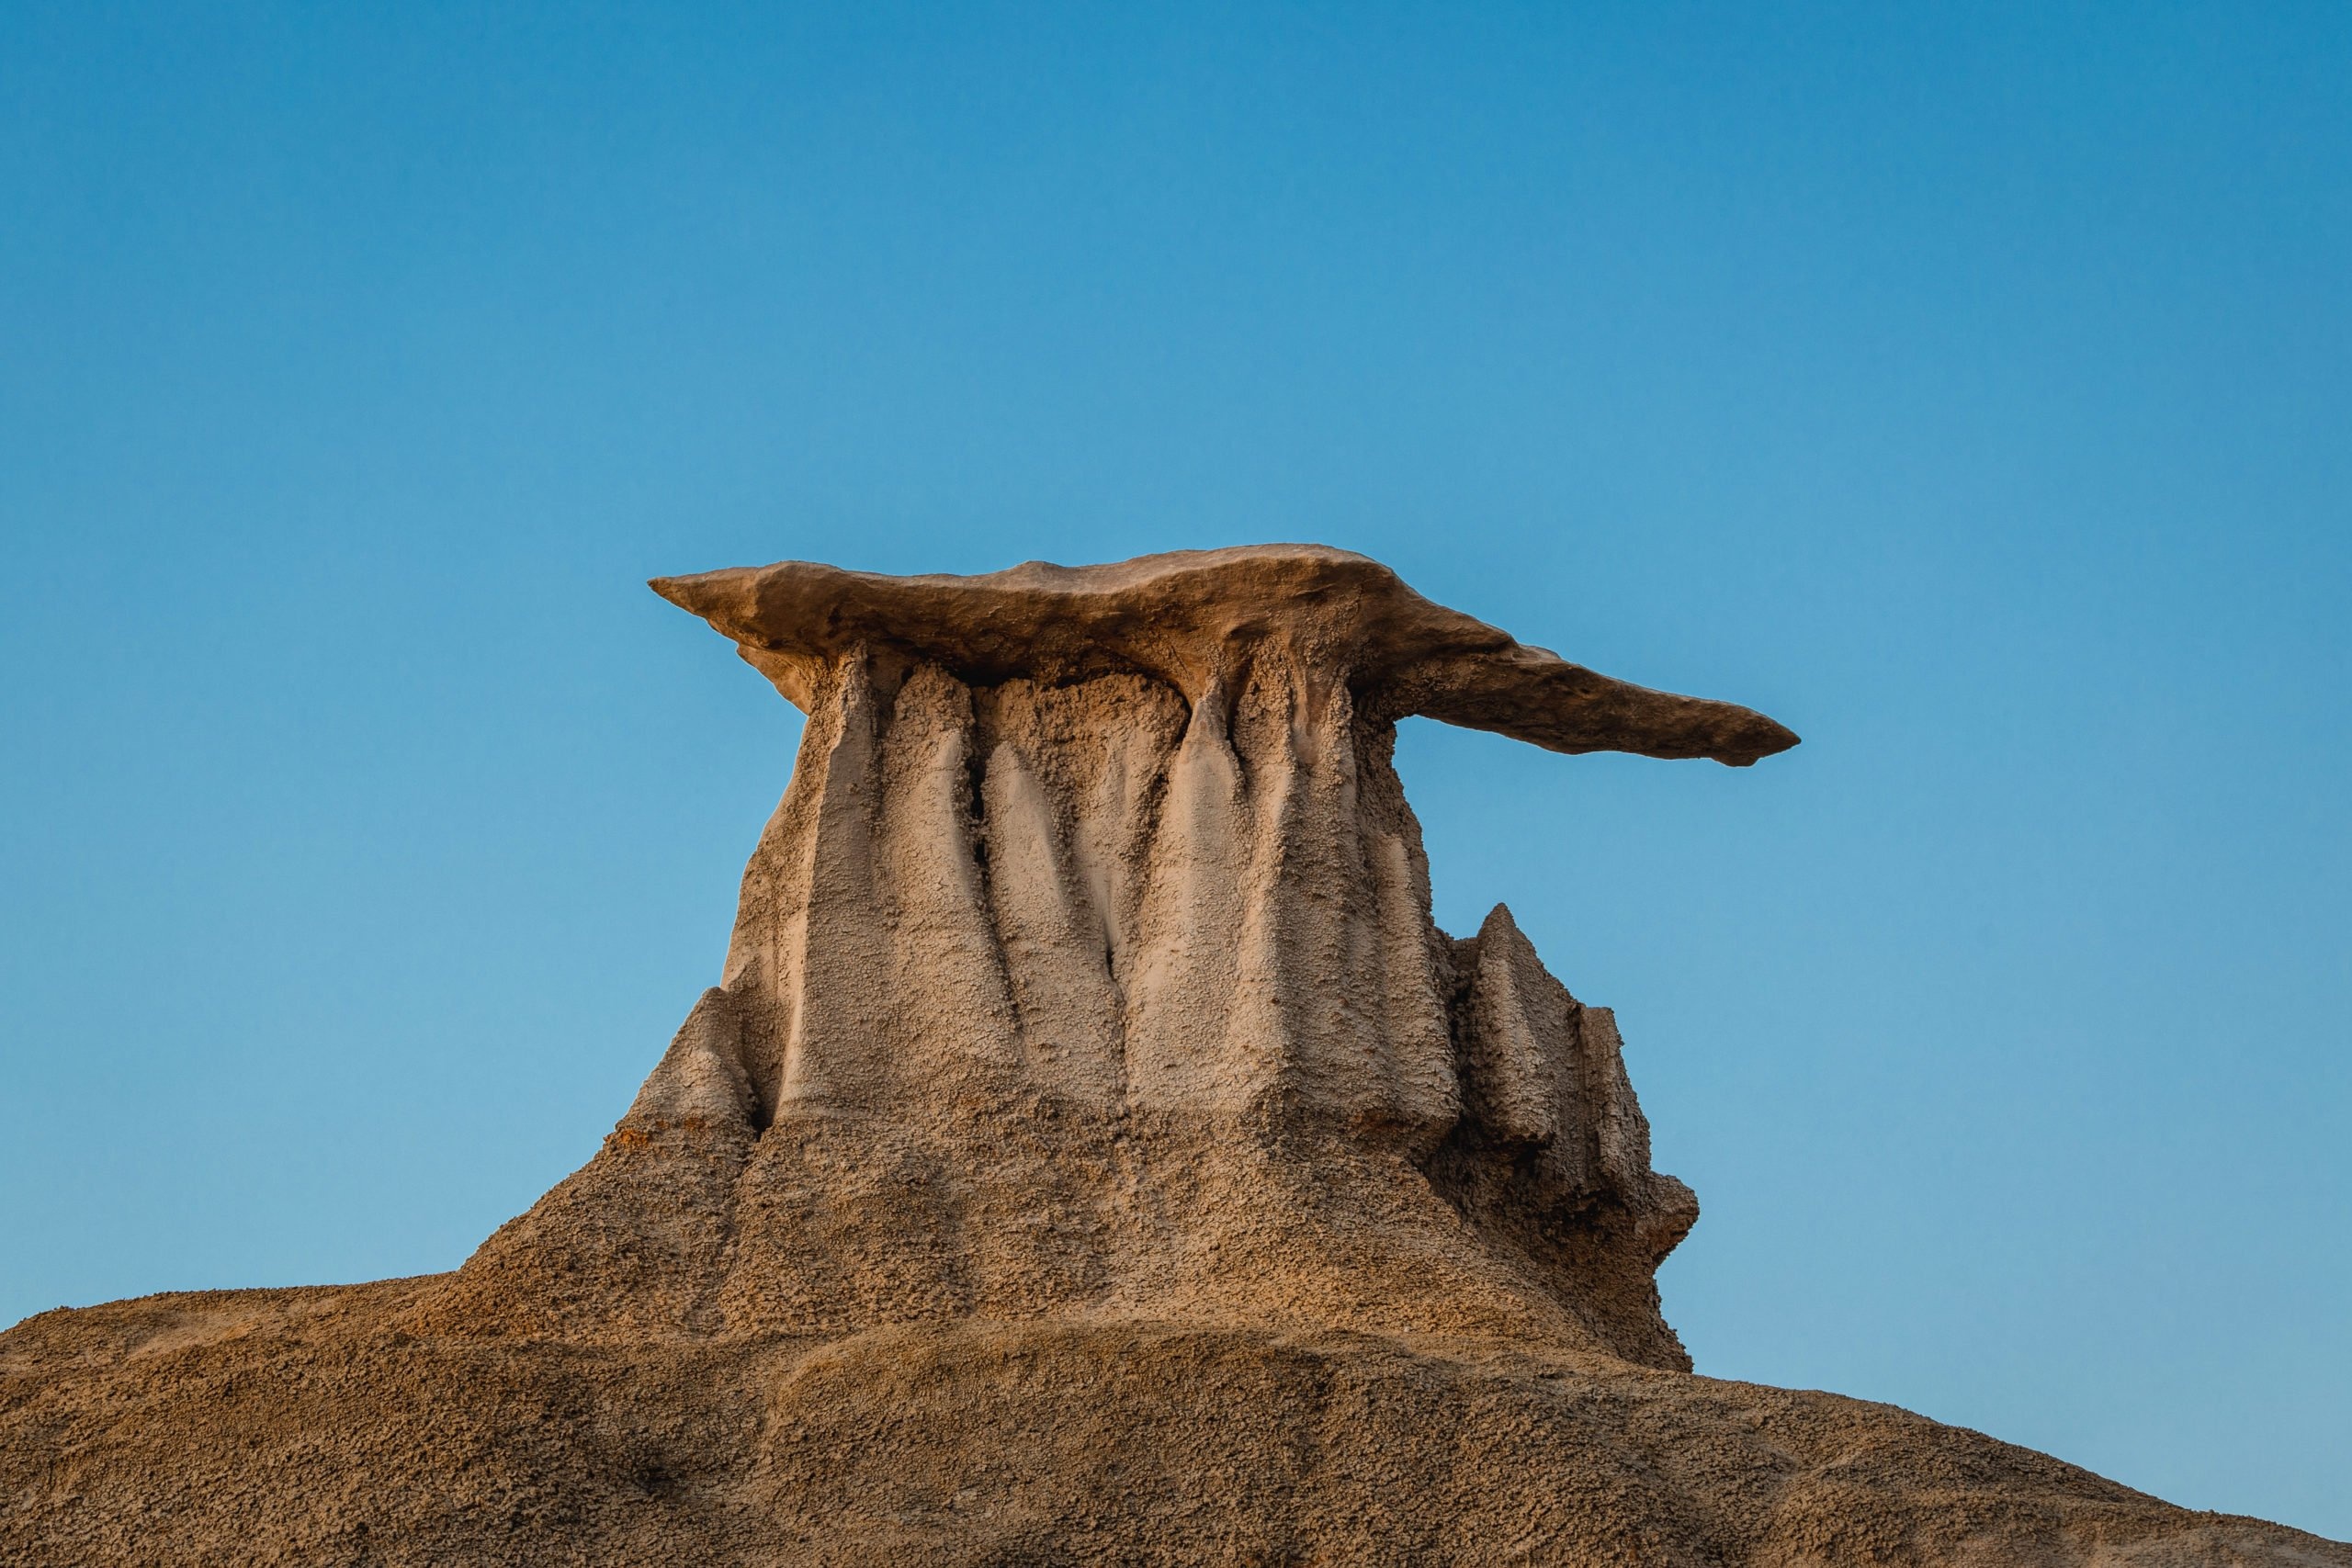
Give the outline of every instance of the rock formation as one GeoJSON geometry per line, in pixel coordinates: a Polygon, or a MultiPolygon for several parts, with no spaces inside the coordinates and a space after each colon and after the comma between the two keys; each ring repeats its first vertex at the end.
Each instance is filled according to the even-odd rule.
{"type": "Polygon", "coordinates": [[[1421,838],[1390,761],[1396,720],[1418,714],[1571,752],[1611,750],[1747,765],[1796,741],[1760,714],[1615,682],[1419,597],[1374,561],[1315,547],[1267,547],[965,577],[883,578],[797,562],[656,581],[657,592],[710,622],[808,718],[792,781],[751,858],[721,984],[705,993],[600,1153],[452,1274],[368,1287],[173,1296],[28,1320],[0,1340],[0,1556],[29,1562],[2352,1562],[2352,1551],[2257,1523],[2188,1515],[2064,1465],[1877,1406],[1697,1380],[1659,1309],[1653,1271],[1697,1217],[1690,1190],[1656,1171],[1611,1014],[1571,997],[1499,905],[1471,938],[1434,927],[1421,838]]]}
{"type": "Polygon", "coordinates": [[[1336,550],[1270,547],[1169,556],[1081,570],[1034,565],[978,579],[884,579],[802,563],[657,581],[656,590],[718,626],[808,717],[791,784],[751,859],[722,986],[705,996],[601,1158],[482,1250],[450,1292],[451,1313],[537,1326],[621,1313],[641,1328],[847,1332],[897,1320],[1123,1317],[1535,1335],[1657,1365],[1688,1365],[1658,1314],[1651,1272],[1696,1216],[1689,1190],[1648,1169],[1647,1134],[1605,1010],[1582,1008],[1544,969],[1503,908],[1461,943],[1435,929],[1419,834],[1390,761],[1396,718],[1418,710],[1577,751],[1605,747],[1747,763],[1795,739],[1760,715],[1611,682],[1419,598],[1380,565],[1336,550]],[[652,1183],[709,1217],[692,1236],[616,1224],[652,1183]],[[513,1287],[550,1269],[597,1287],[560,1303],[513,1287]]]}

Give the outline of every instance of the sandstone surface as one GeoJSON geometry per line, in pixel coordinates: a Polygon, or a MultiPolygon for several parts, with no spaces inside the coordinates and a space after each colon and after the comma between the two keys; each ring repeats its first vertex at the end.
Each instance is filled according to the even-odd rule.
{"type": "Polygon", "coordinates": [[[1419,597],[1377,562],[1317,547],[1268,547],[963,577],[884,578],[798,562],[656,581],[659,592],[710,621],[808,717],[791,783],[750,859],[729,957],[598,1155],[450,1274],[346,1287],[178,1294],[41,1315],[0,1337],[0,1561],[31,1562],[944,1562],[2352,1563],[2352,1549],[2256,1521],[2188,1513],[2041,1456],[1876,1404],[1697,1378],[1661,1312],[1653,1273],[1698,1215],[1690,1190],[1656,1170],[1614,1019],[1557,981],[1503,907],[1460,940],[1433,925],[1421,837],[1390,760],[1396,721],[1417,713],[1549,747],[1754,763],[1796,738],[1751,710],[1615,682],[1419,597]]]}

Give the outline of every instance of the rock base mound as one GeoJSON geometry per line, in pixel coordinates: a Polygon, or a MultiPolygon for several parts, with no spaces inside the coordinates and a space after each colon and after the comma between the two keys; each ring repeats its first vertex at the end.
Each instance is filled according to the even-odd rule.
{"type": "Polygon", "coordinates": [[[2182,1510],[2043,1456],[1880,1404],[1694,1377],[1518,1338],[1273,1331],[1146,1322],[902,1324],[844,1336],[633,1337],[597,1341],[404,1329],[444,1277],[353,1287],[171,1295],[39,1316],[0,1337],[0,1562],[15,1564],[533,1564],[819,1565],[1603,1563],[1746,1565],[2352,1564],[2352,1549],[2259,1521],[2182,1510]]]}

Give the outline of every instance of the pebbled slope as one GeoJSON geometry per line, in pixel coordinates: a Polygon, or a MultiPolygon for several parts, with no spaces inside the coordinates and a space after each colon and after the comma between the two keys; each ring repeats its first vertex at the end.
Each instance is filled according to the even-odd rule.
{"type": "Polygon", "coordinates": [[[2350,1565],[2352,1548],[2257,1521],[2180,1510],[2053,1460],[1879,1404],[1647,1370],[1524,1340],[1275,1332],[1161,1324],[896,1325],[845,1337],[638,1337],[600,1345],[397,1327],[431,1279],[346,1288],[166,1296],[35,1317],[0,1337],[0,1561],[12,1564],[708,1564],[1631,1563],[1746,1568],[1862,1564],[2350,1565]]]}

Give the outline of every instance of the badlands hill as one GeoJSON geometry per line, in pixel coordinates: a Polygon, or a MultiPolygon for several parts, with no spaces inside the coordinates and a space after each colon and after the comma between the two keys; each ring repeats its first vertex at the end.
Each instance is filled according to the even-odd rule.
{"type": "Polygon", "coordinates": [[[0,1336],[0,1563],[2352,1563],[2352,1549],[2257,1521],[2186,1512],[2060,1462],[1882,1405],[1698,1378],[1661,1314],[1653,1273],[1698,1215],[1689,1189],[1655,1170],[1612,1016],[1564,988],[1501,908],[1459,940],[1434,927],[1420,836],[1390,761],[1396,720],[1417,713],[1571,752],[1605,749],[1747,765],[1796,741],[1759,714],[1614,682],[1420,598],[1374,561],[1315,547],[1267,547],[969,577],[880,578],[798,562],[658,581],[656,590],[714,625],[809,718],[792,781],[750,861],[729,957],[598,1155],[449,1274],[348,1287],[175,1294],[38,1316],[0,1336]]]}

